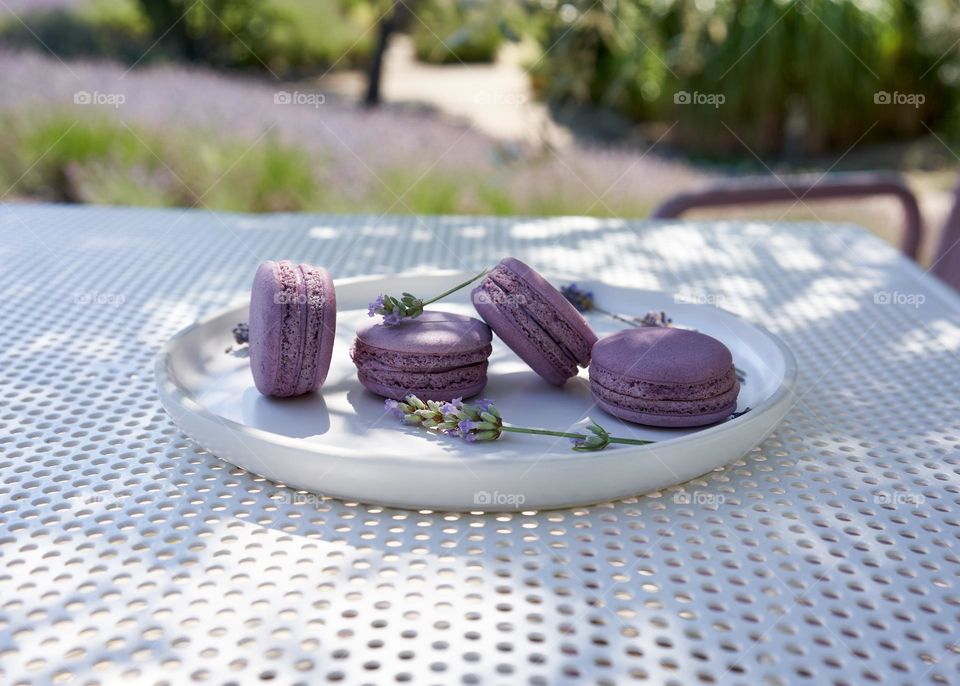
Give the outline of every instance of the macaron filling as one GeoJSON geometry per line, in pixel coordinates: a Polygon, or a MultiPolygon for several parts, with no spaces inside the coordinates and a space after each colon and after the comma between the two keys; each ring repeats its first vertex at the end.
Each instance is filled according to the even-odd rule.
{"type": "Polygon", "coordinates": [[[281,388],[296,388],[303,356],[304,337],[303,333],[306,325],[306,313],[297,304],[302,295],[302,281],[300,277],[300,270],[288,261],[281,261],[277,265],[280,290],[275,296],[281,307],[280,365],[277,371],[278,381],[277,386],[281,388]]]}
{"type": "Polygon", "coordinates": [[[609,371],[595,364],[590,370],[590,380],[607,389],[618,388],[621,394],[651,401],[668,400],[695,400],[719,396],[730,391],[736,382],[736,372],[733,366],[716,378],[694,383],[675,382],[677,383],[652,382],[634,379],[609,371]]]}
{"type": "Polygon", "coordinates": [[[455,394],[450,397],[456,397],[456,391],[469,388],[485,381],[487,368],[487,361],[477,364],[449,369],[418,373],[385,366],[368,364],[358,370],[358,377],[361,381],[388,387],[401,389],[403,393],[399,399],[408,393],[415,393],[425,391],[441,391],[450,390],[455,394]]]}
{"type": "Polygon", "coordinates": [[[734,376],[731,384],[727,390],[716,395],[697,397],[688,393],[679,392],[673,395],[681,397],[653,399],[648,397],[630,395],[613,390],[594,380],[591,384],[591,389],[596,398],[621,408],[652,415],[674,416],[691,416],[712,414],[728,408],[732,412],[736,405],[736,401],[739,391],[739,384],[734,376]]]}
{"type": "Polygon", "coordinates": [[[400,369],[410,372],[432,373],[485,363],[492,352],[492,345],[487,345],[468,352],[445,355],[388,350],[370,344],[358,338],[355,343],[351,355],[355,364],[383,369],[400,369]]]}

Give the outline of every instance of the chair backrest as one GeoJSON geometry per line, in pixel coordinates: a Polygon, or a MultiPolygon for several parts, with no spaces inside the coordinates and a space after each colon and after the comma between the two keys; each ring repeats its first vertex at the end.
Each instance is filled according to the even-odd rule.
{"type": "Polygon", "coordinates": [[[900,247],[902,252],[916,260],[923,233],[923,224],[917,200],[901,176],[893,173],[836,173],[817,176],[755,177],[743,177],[722,181],[697,190],[677,194],[669,198],[653,211],[652,218],[675,218],[694,208],[747,205],[815,200],[866,197],[881,195],[893,196],[900,201],[904,212],[904,224],[900,247]]]}
{"type": "Polygon", "coordinates": [[[954,201],[940,236],[937,249],[932,259],[930,271],[955,288],[960,290],[960,178],[954,188],[954,201]]]}

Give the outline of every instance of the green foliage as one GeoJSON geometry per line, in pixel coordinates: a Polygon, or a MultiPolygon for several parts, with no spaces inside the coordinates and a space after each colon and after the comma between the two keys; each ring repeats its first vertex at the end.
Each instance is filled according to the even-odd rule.
{"type": "Polygon", "coordinates": [[[214,209],[246,211],[297,211],[322,205],[321,187],[315,175],[311,158],[300,150],[269,137],[250,147],[215,132],[192,130],[173,137],[131,128],[109,118],[93,116],[79,119],[62,115],[47,116],[33,112],[0,118],[0,177],[12,193],[54,201],[161,206],[206,206],[214,209]],[[18,170],[29,170],[20,177],[18,170]]]}
{"type": "Polygon", "coordinates": [[[371,29],[377,15],[368,7],[345,8],[339,0],[263,0],[263,4],[269,6],[276,20],[256,51],[268,54],[271,67],[277,73],[301,72],[320,65],[344,67],[355,66],[363,62],[372,49],[374,33],[371,29]]]}
{"type": "Polygon", "coordinates": [[[27,48],[52,52],[62,59],[90,56],[104,56],[131,63],[146,54],[151,44],[148,22],[139,12],[134,0],[90,0],[88,4],[79,5],[76,10],[55,9],[25,14],[19,19],[10,14],[0,20],[0,40],[6,47],[27,48]]]}
{"type": "Polygon", "coordinates": [[[269,70],[276,73],[300,71],[321,65],[354,60],[370,48],[370,42],[360,25],[355,20],[357,13],[347,16],[335,0],[208,0],[198,3],[193,0],[139,0],[144,14],[149,20],[154,35],[173,54],[187,59],[221,67],[238,67],[269,70]]]}
{"type": "Polygon", "coordinates": [[[588,0],[578,0],[557,10],[539,37],[545,49],[552,46],[535,68],[534,84],[545,97],[556,102],[588,103],[614,109],[638,121],[679,122],[671,136],[688,149],[704,152],[749,154],[744,146],[759,154],[775,154],[791,149],[809,154],[845,149],[866,134],[874,138],[912,137],[947,117],[958,107],[958,50],[950,48],[960,37],[960,8],[943,0],[712,0],[632,0],[595,4],[588,0]],[[884,93],[922,96],[921,104],[888,105],[874,101],[884,93]],[[686,93],[701,104],[683,102],[686,93]]]}
{"type": "Polygon", "coordinates": [[[493,0],[482,2],[471,0],[427,0],[413,8],[417,16],[411,19],[409,28],[417,59],[431,63],[469,63],[493,61],[505,38],[504,3],[493,0]]]}
{"type": "Polygon", "coordinates": [[[78,0],[75,7],[26,13],[23,22],[11,17],[0,23],[0,39],[7,45],[52,51],[62,58],[91,56],[115,59],[128,64],[167,59],[199,62],[215,67],[270,71],[279,75],[296,75],[326,68],[335,64],[341,67],[355,65],[363,60],[373,46],[370,29],[375,17],[370,8],[361,6],[345,9],[342,0],[119,0],[78,0]]]}

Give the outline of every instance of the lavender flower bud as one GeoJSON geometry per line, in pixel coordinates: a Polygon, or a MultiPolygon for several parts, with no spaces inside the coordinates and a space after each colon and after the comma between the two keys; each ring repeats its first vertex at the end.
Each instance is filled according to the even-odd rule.
{"type": "Polygon", "coordinates": [[[640,320],[640,325],[646,327],[670,327],[672,323],[672,319],[666,315],[664,311],[657,312],[655,311],[648,311],[640,320]]]}
{"type": "Polygon", "coordinates": [[[247,323],[238,323],[232,330],[235,342],[239,345],[249,343],[249,327],[247,323]]]}
{"type": "Polygon", "coordinates": [[[405,397],[406,403],[418,410],[428,409],[427,405],[421,400],[416,396],[411,394],[405,397]]]}
{"type": "Polygon", "coordinates": [[[384,295],[379,295],[376,299],[368,304],[368,316],[373,318],[377,314],[381,313],[384,307],[384,295]]]}
{"type": "Polygon", "coordinates": [[[579,312],[586,312],[594,309],[594,302],[592,292],[582,290],[572,283],[565,286],[561,287],[560,292],[579,312]]]}
{"type": "Polygon", "coordinates": [[[407,408],[410,407],[405,404],[401,405],[398,401],[391,399],[387,399],[384,403],[385,408],[392,416],[402,419],[404,415],[408,412],[407,408]]]}
{"type": "Polygon", "coordinates": [[[444,403],[441,408],[442,412],[445,414],[454,414],[459,412],[462,401],[459,397],[449,402],[444,403]]]}

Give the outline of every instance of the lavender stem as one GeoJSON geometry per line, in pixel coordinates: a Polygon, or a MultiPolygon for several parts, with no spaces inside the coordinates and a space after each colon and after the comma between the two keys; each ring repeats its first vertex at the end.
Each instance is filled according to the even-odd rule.
{"type": "MultiPolygon", "coordinates": [[[[503,425],[500,429],[505,432],[539,435],[545,435],[569,438],[574,439],[585,439],[589,437],[585,434],[575,433],[510,426],[503,425]]],[[[609,442],[613,443],[635,445],[645,445],[654,443],[654,441],[635,439],[609,437],[609,442]]]]}

